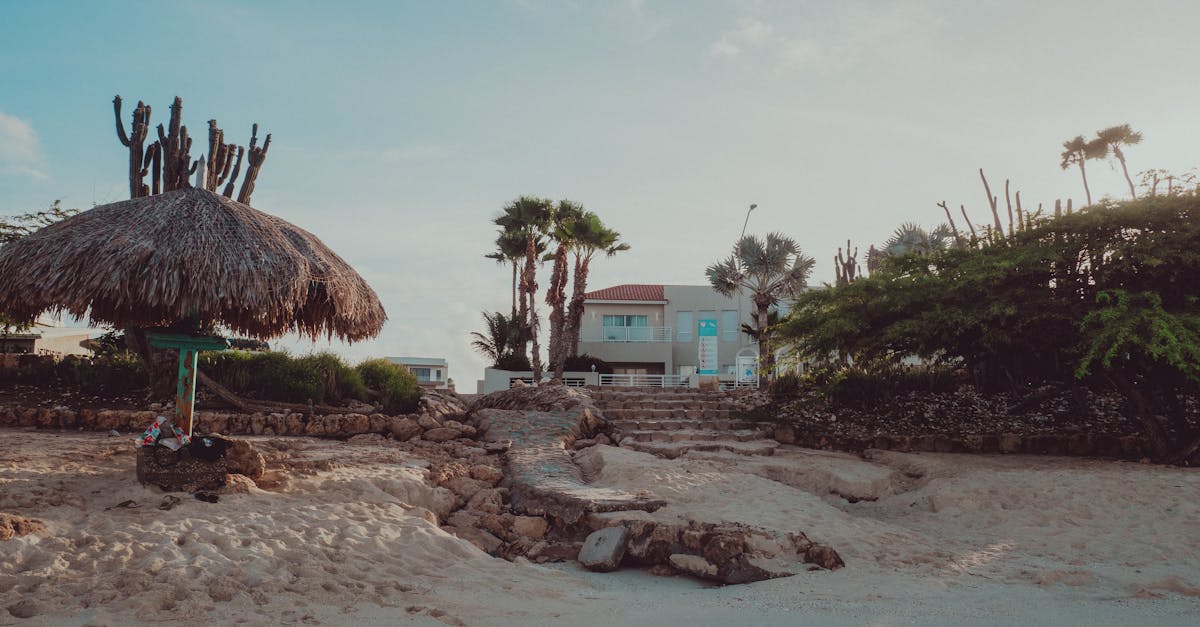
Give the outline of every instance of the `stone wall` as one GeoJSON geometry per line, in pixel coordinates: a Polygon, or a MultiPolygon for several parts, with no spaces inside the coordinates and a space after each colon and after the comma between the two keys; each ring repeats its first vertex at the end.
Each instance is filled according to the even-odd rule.
{"type": "MultiPolygon", "coordinates": [[[[456,396],[429,390],[422,396],[420,412],[414,414],[391,416],[378,413],[354,413],[319,415],[296,413],[252,413],[198,411],[195,415],[194,433],[216,433],[226,435],[278,435],[344,438],[370,433],[390,435],[397,439],[405,440],[433,431],[430,436],[444,440],[474,436],[475,429],[456,420],[465,417],[466,407],[456,396]]],[[[74,409],[62,406],[51,408],[9,405],[0,405],[0,426],[17,427],[30,427],[139,433],[149,426],[160,412],[145,410],[74,409]]]]}

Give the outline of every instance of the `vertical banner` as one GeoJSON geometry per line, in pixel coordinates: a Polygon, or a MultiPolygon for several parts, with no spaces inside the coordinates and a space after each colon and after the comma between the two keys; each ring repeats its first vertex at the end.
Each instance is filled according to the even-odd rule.
{"type": "Polygon", "coordinates": [[[718,327],[716,319],[702,319],[698,321],[699,359],[698,375],[718,375],[718,327]]]}

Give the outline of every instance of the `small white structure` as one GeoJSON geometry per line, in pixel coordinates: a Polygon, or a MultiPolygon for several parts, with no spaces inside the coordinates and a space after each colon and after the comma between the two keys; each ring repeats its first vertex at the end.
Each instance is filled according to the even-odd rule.
{"type": "Polygon", "coordinates": [[[388,361],[405,367],[413,373],[421,386],[442,389],[446,389],[448,385],[448,364],[445,358],[405,357],[386,357],[388,361]]]}
{"type": "Polygon", "coordinates": [[[43,315],[27,330],[5,334],[0,330],[0,353],[19,353],[64,356],[69,355],[90,356],[93,352],[85,346],[86,341],[100,336],[106,332],[102,329],[84,326],[80,327],[64,326],[60,320],[43,315]]]}

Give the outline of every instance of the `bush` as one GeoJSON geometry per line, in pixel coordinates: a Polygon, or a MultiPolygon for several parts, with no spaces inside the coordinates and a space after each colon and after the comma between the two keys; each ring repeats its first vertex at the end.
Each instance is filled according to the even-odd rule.
{"type": "Polygon", "coordinates": [[[596,357],[591,356],[585,353],[574,357],[568,357],[565,361],[565,371],[580,372],[590,372],[595,365],[595,371],[600,374],[613,374],[613,368],[610,364],[596,357]]]}
{"type": "Polygon", "coordinates": [[[362,383],[367,387],[379,391],[384,412],[391,414],[412,413],[418,408],[421,392],[414,375],[407,369],[384,359],[372,359],[360,363],[356,369],[362,383]]]}
{"type": "Polygon", "coordinates": [[[800,391],[802,387],[802,381],[801,376],[795,373],[789,372],[777,377],[771,385],[769,391],[773,399],[777,401],[783,401],[793,399],[799,396],[800,391]]]}
{"type": "Polygon", "coordinates": [[[16,368],[0,370],[0,382],[22,383],[39,387],[76,386],[83,392],[91,394],[124,394],[145,388],[147,381],[147,374],[139,359],[131,352],[121,351],[94,357],[86,357],[70,355],[58,360],[51,357],[30,355],[23,357],[16,368]]]}
{"type": "Polygon", "coordinates": [[[522,354],[506,354],[497,360],[494,367],[501,370],[514,371],[530,371],[532,367],[528,357],[522,354]]]}
{"type": "Polygon", "coordinates": [[[236,394],[267,400],[296,403],[337,403],[352,399],[366,400],[366,392],[361,376],[334,354],[325,353],[295,358],[284,352],[247,353],[237,351],[201,352],[200,369],[236,394]]]}
{"type": "Polygon", "coordinates": [[[913,392],[930,393],[955,391],[957,384],[951,367],[928,365],[915,366],[897,365],[882,365],[870,369],[858,366],[816,371],[813,375],[813,380],[831,401],[847,405],[869,406],[890,400],[898,396],[913,392]]]}

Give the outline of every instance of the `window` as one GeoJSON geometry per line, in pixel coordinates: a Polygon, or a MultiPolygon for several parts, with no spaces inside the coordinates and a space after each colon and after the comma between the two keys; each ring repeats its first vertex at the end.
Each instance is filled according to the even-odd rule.
{"type": "Polygon", "coordinates": [[[676,342],[692,342],[694,337],[694,324],[693,312],[689,311],[678,311],[676,321],[676,342]]]}
{"type": "Polygon", "coordinates": [[[608,327],[646,327],[648,322],[648,316],[644,315],[603,315],[603,326],[608,327]]]}
{"type": "Polygon", "coordinates": [[[618,342],[627,342],[648,341],[652,339],[651,331],[648,327],[648,315],[609,315],[605,314],[603,318],[604,337],[605,341],[618,342]]]}
{"type": "Polygon", "coordinates": [[[441,381],[442,379],[442,371],[441,369],[437,369],[433,371],[435,381],[441,381]]]}
{"type": "Polygon", "coordinates": [[[431,369],[424,367],[415,367],[411,369],[418,381],[425,382],[431,381],[431,369]]]}
{"type": "Polygon", "coordinates": [[[720,322],[721,342],[737,342],[739,330],[738,319],[738,312],[734,310],[722,310],[721,315],[720,322]]]}

